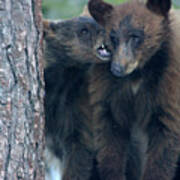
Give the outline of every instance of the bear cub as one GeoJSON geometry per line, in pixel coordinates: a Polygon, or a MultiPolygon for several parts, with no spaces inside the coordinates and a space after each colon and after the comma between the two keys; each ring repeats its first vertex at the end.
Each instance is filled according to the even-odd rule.
{"type": "Polygon", "coordinates": [[[93,110],[93,120],[96,125],[94,129],[97,149],[96,152],[97,165],[101,180],[172,180],[175,175],[178,159],[180,152],[180,31],[177,25],[180,21],[173,16],[170,12],[171,4],[171,0],[147,0],[147,4],[136,0],[119,5],[114,6],[101,0],[89,0],[89,9],[90,13],[98,23],[104,27],[106,32],[105,42],[112,53],[112,59],[108,62],[104,64],[98,64],[91,69],[91,73],[94,77],[90,83],[95,90],[91,99],[93,110]]]}
{"type": "Polygon", "coordinates": [[[104,40],[104,29],[99,25],[90,17],[80,17],[69,20],[61,21],[52,21],[44,20],[44,48],[45,70],[44,74],[45,78],[45,114],[46,120],[45,124],[46,144],[45,156],[46,166],[46,179],[53,179],[55,175],[57,179],[68,179],[87,179],[84,177],[91,175],[92,168],[88,169],[86,165],[92,166],[93,156],[90,150],[92,145],[91,140],[89,141],[90,136],[88,130],[88,124],[90,116],[90,109],[88,101],[87,83],[86,73],[88,70],[91,63],[100,63],[109,61],[111,54],[105,47],[103,40],[104,40]],[[84,173],[79,173],[79,177],[72,177],[74,171],[77,172],[81,167],[84,169],[84,173]],[[82,159],[80,165],[78,159],[82,159]]]}

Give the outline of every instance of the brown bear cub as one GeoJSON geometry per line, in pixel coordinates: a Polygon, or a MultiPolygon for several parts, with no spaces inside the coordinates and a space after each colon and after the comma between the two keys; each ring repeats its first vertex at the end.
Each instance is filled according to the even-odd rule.
{"type": "Polygon", "coordinates": [[[86,73],[91,62],[101,63],[110,60],[111,55],[105,48],[103,44],[104,30],[92,18],[84,17],[80,17],[69,20],[55,22],[44,20],[44,36],[45,42],[44,57],[46,62],[45,73],[45,106],[46,124],[45,128],[46,140],[46,150],[45,154],[46,168],[46,179],[48,180],[61,178],[63,173],[63,180],[71,180],[86,179],[91,173],[96,174],[92,170],[91,166],[93,165],[93,154],[90,149],[92,145],[91,141],[92,141],[91,135],[88,130],[88,125],[91,121],[91,110],[89,106],[89,102],[87,90],[87,83],[86,73]],[[83,172],[79,172],[80,168],[83,172]],[[78,176],[74,176],[74,174],[78,174],[78,176]]]}
{"type": "Polygon", "coordinates": [[[174,179],[179,153],[180,155],[180,30],[174,26],[177,22],[169,12],[171,5],[171,0],[147,0],[146,4],[136,1],[128,2],[118,6],[114,6],[101,0],[89,0],[89,10],[94,19],[106,29],[106,43],[112,52],[112,60],[105,64],[95,65],[91,70],[92,77],[91,82],[91,103],[93,110],[94,132],[94,142],[96,149],[97,165],[101,180],[170,180],[174,179]]]}

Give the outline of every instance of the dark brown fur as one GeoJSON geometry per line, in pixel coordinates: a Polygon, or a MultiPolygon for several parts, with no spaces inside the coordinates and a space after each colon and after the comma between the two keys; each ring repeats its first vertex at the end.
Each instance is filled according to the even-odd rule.
{"type": "Polygon", "coordinates": [[[178,157],[180,153],[180,40],[180,34],[176,19],[170,19],[174,16],[169,15],[169,9],[172,3],[168,0],[162,1],[149,0],[146,5],[135,1],[117,6],[113,6],[100,0],[90,0],[89,5],[89,9],[91,14],[100,24],[104,26],[107,32],[106,42],[113,52],[113,57],[111,63],[97,65],[93,66],[90,72],[91,76],[91,80],[89,88],[90,96],[90,100],[93,110],[94,136],[94,144],[97,154],[98,169],[102,180],[171,180],[174,178],[177,165],[178,157]],[[143,30],[144,34],[141,44],[138,40],[139,36],[128,34],[131,29],[143,30]],[[136,48],[130,42],[130,38],[134,45],[139,42],[136,48]],[[115,31],[115,35],[112,36],[111,31],[115,31]]]}
{"type": "MultiPolygon", "coordinates": [[[[100,56],[98,52],[99,47],[103,44],[103,40],[104,30],[91,18],[80,17],[71,20],[55,22],[44,20],[45,54],[44,52],[46,66],[45,69],[45,96],[46,132],[46,147],[48,147],[46,157],[50,152],[55,156],[63,170],[63,180],[84,180],[89,179],[92,173],[91,179],[94,180],[97,178],[96,174],[96,170],[93,169],[93,163],[95,163],[93,148],[93,135],[91,131],[93,124],[91,119],[92,113],[89,101],[87,72],[89,68],[90,63],[95,62],[97,63],[102,62],[111,56],[105,58],[100,56]]],[[[45,164],[51,168],[51,159],[47,159],[45,164]]]]}

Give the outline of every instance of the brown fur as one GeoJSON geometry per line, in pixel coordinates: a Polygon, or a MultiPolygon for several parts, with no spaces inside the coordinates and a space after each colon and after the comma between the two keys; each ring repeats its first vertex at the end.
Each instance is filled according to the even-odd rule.
{"type": "Polygon", "coordinates": [[[149,0],[147,5],[137,2],[132,2],[117,6],[113,6],[100,0],[90,0],[89,5],[90,13],[100,24],[104,26],[107,32],[107,43],[113,53],[112,62],[105,65],[97,65],[93,66],[90,72],[91,76],[91,81],[89,89],[91,93],[91,104],[93,108],[95,147],[97,153],[98,169],[102,180],[154,180],[158,179],[165,180],[170,180],[174,179],[179,153],[180,155],[180,55],[180,43],[179,20],[174,16],[168,14],[170,0],[165,2],[157,1],[149,0]],[[136,48],[132,48],[129,44],[126,46],[127,50],[122,49],[124,44],[126,45],[125,39],[127,34],[126,29],[128,26],[129,21],[125,21],[123,25],[119,26],[127,16],[131,16],[130,25],[135,29],[143,29],[145,36],[144,41],[136,48]],[[117,33],[115,39],[117,43],[114,48],[109,37],[113,28],[117,33]],[[116,61],[118,68],[118,75],[111,66],[116,61]],[[110,68],[114,75],[110,72],[110,68]]]}
{"type": "Polygon", "coordinates": [[[88,81],[87,72],[91,62],[101,63],[111,56],[102,56],[98,52],[104,49],[100,46],[102,46],[104,38],[103,39],[104,31],[92,18],[86,17],[80,17],[64,21],[50,21],[44,20],[44,45],[45,49],[44,56],[46,64],[45,69],[45,104],[46,124],[45,128],[46,142],[46,149],[47,155],[50,154],[56,158],[51,158],[53,162],[46,158],[46,164],[47,168],[46,172],[47,176],[53,174],[48,172],[48,168],[52,169],[51,164],[57,162],[54,166],[59,166],[59,172],[61,168],[64,171],[58,173],[63,175],[63,180],[87,180],[91,177],[92,180],[96,180],[97,177],[96,172],[93,168],[93,164],[95,161],[92,128],[93,130],[92,112],[89,99],[88,86],[88,81]]]}

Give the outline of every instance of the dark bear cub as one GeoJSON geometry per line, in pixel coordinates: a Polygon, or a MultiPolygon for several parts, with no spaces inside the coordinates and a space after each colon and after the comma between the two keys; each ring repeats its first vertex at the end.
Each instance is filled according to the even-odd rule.
{"type": "Polygon", "coordinates": [[[104,27],[106,31],[106,43],[112,52],[112,60],[105,64],[101,64],[94,66],[91,70],[92,78],[90,83],[92,88],[91,103],[93,110],[93,120],[95,125],[94,132],[95,148],[96,146],[98,168],[101,179],[106,180],[171,180],[174,178],[180,150],[180,31],[174,24],[178,19],[173,19],[169,11],[171,7],[171,0],[147,0],[146,4],[136,1],[129,2],[118,6],[114,6],[101,0],[89,0],[89,11],[96,21],[104,27]]]}
{"type": "Polygon", "coordinates": [[[45,47],[44,56],[46,65],[45,70],[45,106],[46,124],[45,128],[46,140],[46,150],[45,154],[46,166],[46,179],[55,179],[54,175],[58,179],[62,177],[63,180],[72,180],[70,179],[78,180],[80,179],[85,180],[92,172],[93,163],[92,142],[91,134],[89,129],[91,128],[91,109],[89,106],[89,96],[87,91],[88,85],[87,86],[88,81],[86,77],[86,73],[89,69],[89,65],[94,62],[99,63],[107,61],[110,59],[111,55],[105,48],[103,42],[104,30],[92,18],[84,17],[81,17],[70,20],[55,22],[44,20],[44,31],[45,47]],[[80,172],[81,169],[84,172],[80,172]]]}

